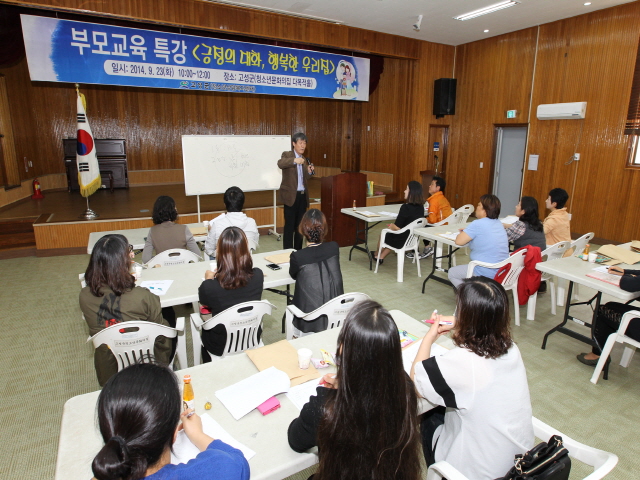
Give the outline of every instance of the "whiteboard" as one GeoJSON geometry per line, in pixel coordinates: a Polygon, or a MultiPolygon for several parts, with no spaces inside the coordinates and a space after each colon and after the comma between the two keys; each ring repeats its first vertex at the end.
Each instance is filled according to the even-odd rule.
{"type": "Polygon", "coordinates": [[[291,137],[287,135],[276,136],[238,135],[182,135],[183,164],[186,196],[224,193],[229,187],[236,186],[246,191],[278,190],[281,182],[281,170],[276,166],[283,152],[291,150],[291,137]]]}

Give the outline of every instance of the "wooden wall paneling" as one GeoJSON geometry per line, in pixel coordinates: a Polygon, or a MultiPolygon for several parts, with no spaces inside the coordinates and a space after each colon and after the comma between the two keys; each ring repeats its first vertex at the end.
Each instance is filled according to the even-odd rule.
{"type": "Polygon", "coordinates": [[[4,76],[0,75],[0,153],[2,161],[0,171],[2,176],[0,185],[14,186],[20,184],[20,177],[18,159],[15,146],[15,140],[8,99],[6,85],[6,80],[4,76]]]}
{"type": "Polygon", "coordinates": [[[467,44],[457,47],[456,64],[457,91],[456,114],[451,117],[450,143],[447,178],[447,196],[454,205],[476,204],[480,196],[489,192],[494,132],[494,123],[522,123],[527,121],[534,63],[537,27],[527,29],[467,44]],[[506,119],[507,109],[515,109],[519,112],[515,119],[506,119]],[[480,162],[484,162],[484,169],[479,167],[480,162]]]}
{"type": "Polygon", "coordinates": [[[532,107],[534,111],[538,104],[587,101],[587,111],[585,120],[563,120],[541,121],[532,115],[528,153],[540,155],[538,171],[525,171],[524,192],[543,202],[551,188],[563,187],[572,195],[569,206],[572,215],[572,234],[582,234],[593,230],[597,237],[623,242],[640,237],[640,228],[631,205],[640,200],[640,172],[625,168],[628,137],[623,134],[640,31],[640,4],[635,2],[628,4],[540,26],[540,38],[532,107]],[[581,154],[581,161],[564,165],[576,151],[581,154]]]}
{"type": "MultiPolygon", "coordinates": [[[[428,168],[429,158],[432,152],[429,143],[429,125],[433,124],[442,125],[449,125],[451,121],[450,115],[437,120],[433,114],[433,103],[434,81],[439,78],[451,78],[453,70],[455,47],[424,42],[421,45],[420,60],[412,62],[414,71],[408,94],[410,102],[409,107],[410,115],[407,134],[410,140],[410,146],[413,150],[406,162],[401,163],[398,173],[398,191],[402,191],[410,180],[420,181],[421,177],[419,172],[428,168]]],[[[425,197],[429,193],[424,191],[425,197]]]]}
{"type": "Polygon", "coordinates": [[[23,5],[86,15],[90,14],[128,20],[133,20],[205,30],[267,38],[272,38],[294,42],[328,46],[341,49],[369,52],[378,54],[409,58],[417,58],[419,54],[419,40],[345,26],[221,4],[196,0],[155,0],[151,2],[144,0],[31,0],[27,2],[20,0],[1,0],[4,4],[23,5]]]}

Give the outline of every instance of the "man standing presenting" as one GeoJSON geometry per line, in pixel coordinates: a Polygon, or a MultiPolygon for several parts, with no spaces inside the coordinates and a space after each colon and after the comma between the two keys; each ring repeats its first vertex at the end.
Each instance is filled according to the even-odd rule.
{"type": "Polygon", "coordinates": [[[307,142],[306,136],[302,133],[295,133],[292,138],[293,151],[284,151],[277,165],[282,171],[282,180],[279,192],[280,198],[284,205],[284,236],[283,245],[285,249],[293,248],[299,251],[302,247],[302,237],[297,230],[300,222],[309,205],[309,198],[307,186],[308,178],[314,174],[314,168],[312,164],[304,165],[307,161],[303,155],[305,151],[307,142]]]}

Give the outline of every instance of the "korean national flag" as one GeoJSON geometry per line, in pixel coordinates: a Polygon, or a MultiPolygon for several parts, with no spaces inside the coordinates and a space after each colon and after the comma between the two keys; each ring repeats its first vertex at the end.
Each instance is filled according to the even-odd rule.
{"type": "Polygon", "coordinates": [[[93,194],[102,184],[93,136],[86,116],[84,103],[82,94],[78,94],[77,101],[77,154],[78,180],[80,188],[80,192],[83,197],[87,197],[93,194]]]}

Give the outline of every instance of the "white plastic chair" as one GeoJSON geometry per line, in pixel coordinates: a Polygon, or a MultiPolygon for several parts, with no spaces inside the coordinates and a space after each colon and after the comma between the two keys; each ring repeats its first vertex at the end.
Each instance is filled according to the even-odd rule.
{"type": "MultiPolygon", "coordinates": [[[[439,222],[427,225],[433,227],[445,225],[458,225],[466,223],[467,220],[474,209],[473,205],[468,204],[456,210],[448,217],[439,222]]],[[[436,264],[437,268],[442,268],[442,260],[443,250],[443,246],[441,243],[437,243],[436,256],[437,257],[436,264]]],[[[452,262],[451,266],[456,266],[456,258],[454,253],[452,256],[452,262]]]]}
{"type": "MultiPolygon", "coordinates": [[[[587,243],[589,243],[594,238],[594,233],[590,232],[582,236],[577,239],[572,241],[569,249],[573,249],[572,256],[576,257],[582,254],[587,243]]],[[[558,281],[558,287],[557,306],[564,306],[565,296],[565,290],[564,281],[558,281]]],[[[579,292],[579,285],[575,283],[573,290],[573,297],[576,298],[579,292]]]]}
{"type": "Polygon", "coordinates": [[[379,257],[383,248],[387,248],[393,250],[397,255],[397,282],[403,282],[403,276],[405,252],[413,250],[414,254],[413,262],[417,263],[418,276],[421,277],[420,264],[418,260],[418,237],[414,234],[413,229],[423,227],[426,221],[423,217],[414,221],[400,230],[394,231],[390,229],[383,229],[381,233],[380,246],[377,255],[376,267],[374,273],[378,273],[379,257]],[[395,248],[385,243],[386,235],[390,233],[395,234],[401,234],[409,230],[409,234],[402,248],[395,248]]]}
{"type": "Polygon", "coordinates": [[[499,269],[508,264],[512,266],[502,282],[503,287],[507,291],[511,290],[513,293],[514,302],[515,320],[516,325],[520,327],[520,318],[518,296],[517,287],[520,274],[524,268],[524,257],[527,251],[526,249],[522,249],[501,262],[492,264],[478,261],[471,261],[468,266],[467,273],[467,278],[473,276],[473,271],[475,266],[499,269]]]}
{"type": "Polygon", "coordinates": [[[224,325],[227,336],[223,353],[221,357],[211,354],[212,360],[218,360],[228,355],[240,353],[246,350],[253,349],[264,345],[262,340],[258,341],[258,331],[264,315],[270,315],[276,307],[266,300],[260,300],[241,303],[227,309],[204,322],[202,320],[199,313],[191,313],[191,327],[194,365],[200,365],[202,361],[202,354],[201,350],[202,342],[197,340],[201,338],[201,330],[209,330],[219,325],[224,325]]]}
{"type": "MultiPolygon", "coordinates": [[[[623,355],[620,361],[620,365],[627,368],[635,352],[635,348],[640,348],[640,341],[635,340],[625,334],[630,321],[636,318],[640,318],[640,311],[634,310],[624,314],[622,318],[617,332],[610,334],[602,350],[600,357],[590,381],[596,385],[599,377],[616,342],[629,345],[624,347],[623,355]]],[[[608,372],[605,370],[604,380],[608,379],[608,372]]]]}
{"type": "MultiPolygon", "coordinates": [[[[154,346],[157,336],[163,336],[169,338],[174,338],[178,337],[175,355],[178,359],[181,368],[188,367],[184,334],[185,317],[178,317],[176,321],[176,328],[145,321],[135,321],[121,322],[110,326],[88,338],[87,342],[92,341],[95,349],[103,344],[107,345],[116,358],[119,371],[132,364],[142,361],[146,361],[154,355],[154,346]]],[[[169,366],[173,365],[172,358],[169,366]]]]}
{"type": "Polygon", "coordinates": [[[146,265],[150,268],[154,267],[157,265],[164,267],[184,264],[192,262],[199,262],[203,260],[201,257],[190,251],[185,249],[169,249],[157,255],[148,261],[146,265]]]}
{"type": "MultiPolygon", "coordinates": [[[[540,253],[543,258],[546,256],[546,261],[562,258],[565,252],[570,246],[570,241],[562,241],[551,246],[540,253]]],[[[555,276],[543,272],[541,276],[541,282],[547,282],[549,293],[550,291],[551,303],[551,313],[556,316],[556,286],[554,280],[555,276]]],[[[537,299],[537,292],[529,297],[527,308],[527,320],[535,320],[535,315],[537,299]]]]}
{"type": "MultiPolygon", "coordinates": [[[[542,441],[547,441],[552,435],[558,435],[562,437],[563,443],[567,449],[570,457],[582,463],[593,467],[593,472],[582,479],[585,480],[597,480],[603,478],[614,469],[618,462],[618,458],[615,454],[586,445],[575,440],[532,416],[534,435],[542,441]]],[[[441,461],[435,463],[429,467],[427,474],[426,480],[440,480],[443,478],[450,480],[469,480],[466,476],[461,473],[454,467],[446,461],[441,461]]],[[[498,472],[502,475],[508,472],[498,472]]]]}
{"type": "Polygon", "coordinates": [[[287,340],[291,340],[295,336],[300,337],[312,334],[313,332],[304,333],[299,331],[294,327],[293,322],[294,316],[307,321],[311,321],[316,319],[322,315],[328,316],[328,323],[327,330],[340,327],[351,308],[357,303],[370,298],[368,295],[356,292],[341,295],[327,302],[320,307],[309,313],[302,312],[299,308],[294,305],[288,305],[286,308],[286,336],[287,340]]]}

